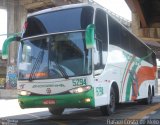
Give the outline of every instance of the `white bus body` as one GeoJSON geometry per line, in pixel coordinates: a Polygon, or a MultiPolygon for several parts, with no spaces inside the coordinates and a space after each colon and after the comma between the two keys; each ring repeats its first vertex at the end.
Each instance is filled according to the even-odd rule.
{"type": "Polygon", "coordinates": [[[102,8],[95,5],[80,4],[78,5],[72,5],[60,7],[53,9],[53,8],[38,12],[29,15],[26,24],[26,28],[22,37],[19,53],[19,77],[17,86],[19,94],[19,101],[21,108],[48,107],[51,113],[56,114],[61,114],[65,108],[89,108],[100,107],[104,115],[111,115],[115,110],[115,106],[117,103],[130,102],[136,101],[142,99],[147,103],[151,103],[152,96],[154,96],[156,77],[156,58],[151,49],[144,44],[133,35],[124,27],[114,19],[102,8]],[[85,30],[89,24],[95,24],[95,33],[94,37],[96,42],[92,48],[87,49],[85,43],[85,30]],[[54,71],[49,71],[51,66],[54,71]]]}

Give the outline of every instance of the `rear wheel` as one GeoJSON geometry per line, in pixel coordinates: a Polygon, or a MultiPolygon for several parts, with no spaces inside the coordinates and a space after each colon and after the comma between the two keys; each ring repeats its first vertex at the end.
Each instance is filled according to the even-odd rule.
{"type": "Polygon", "coordinates": [[[152,97],[153,99],[152,93],[150,88],[149,87],[148,93],[148,97],[143,100],[144,102],[144,104],[151,104],[152,102],[152,97]]]}
{"type": "Polygon", "coordinates": [[[115,92],[112,86],[110,93],[110,104],[105,106],[101,106],[100,109],[103,115],[107,115],[108,116],[114,113],[115,112],[116,102],[115,92]]]}
{"type": "Polygon", "coordinates": [[[143,99],[139,101],[141,104],[145,104],[148,105],[152,103],[153,95],[150,88],[148,90],[148,97],[143,99]]]}
{"type": "Polygon", "coordinates": [[[64,110],[64,108],[51,108],[50,106],[49,111],[50,113],[54,115],[62,115],[62,114],[64,110]]]}

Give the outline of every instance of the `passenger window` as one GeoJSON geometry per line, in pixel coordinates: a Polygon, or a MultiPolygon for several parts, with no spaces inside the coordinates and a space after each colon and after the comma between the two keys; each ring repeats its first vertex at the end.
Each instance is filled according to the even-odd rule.
{"type": "Polygon", "coordinates": [[[130,36],[130,35],[128,31],[122,27],[120,28],[122,28],[121,33],[121,37],[122,35],[121,40],[121,44],[122,48],[128,51],[129,53],[131,50],[130,45],[131,47],[130,42],[130,38],[129,40],[130,36]]]}
{"type": "Polygon", "coordinates": [[[97,41],[98,47],[97,45],[98,48],[96,49],[102,49],[103,51],[107,51],[108,46],[106,45],[108,45],[107,42],[107,21],[106,14],[103,10],[97,9],[95,22],[96,30],[96,35],[97,41]]]}
{"type": "Polygon", "coordinates": [[[152,57],[153,65],[156,66],[157,66],[156,57],[155,53],[152,53],[152,57]]]}
{"type": "Polygon", "coordinates": [[[95,61],[94,61],[95,63],[94,68],[95,70],[104,69],[105,65],[106,60],[107,62],[107,53],[106,55],[108,48],[107,33],[107,19],[106,12],[100,9],[97,9],[96,12],[95,22],[96,32],[95,30],[96,36],[96,42],[97,52],[93,55],[95,55],[95,61]]]}
{"type": "Polygon", "coordinates": [[[120,32],[121,28],[119,24],[109,16],[108,18],[109,26],[109,43],[113,45],[121,47],[121,39],[120,32]]]}

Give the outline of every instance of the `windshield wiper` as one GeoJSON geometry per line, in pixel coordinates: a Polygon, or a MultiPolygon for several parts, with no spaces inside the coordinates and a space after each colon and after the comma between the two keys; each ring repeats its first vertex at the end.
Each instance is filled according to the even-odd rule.
{"type": "Polygon", "coordinates": [[[39,52],[34,64],[29,77],[29,81],[32,81],[33,79],[34,76],[35,78],[35,74],[34,74],[37,69],[39,69],[43,59],[44,54],[44,50],[43,50],[39,52]]]}
{"type": "Polygon", "coordinates": [[[54,62],[61,73],[65,79],[69,79],[69,76],[68,75],[62,66],[61,66],[56,62],[54,60],[54,62]]]}

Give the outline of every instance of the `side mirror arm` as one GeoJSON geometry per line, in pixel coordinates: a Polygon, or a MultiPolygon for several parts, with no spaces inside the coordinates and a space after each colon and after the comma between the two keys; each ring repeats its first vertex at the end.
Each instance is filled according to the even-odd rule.
{"type": "Polygon", "coordinates": [[[2,59],[8,59],[8,53],[10,44],[15,41],[20,41],[21,39],[21,37],[17,35],[11,35],[13,36],[9,36],[4,42],[2,48],[2,59]]]}

